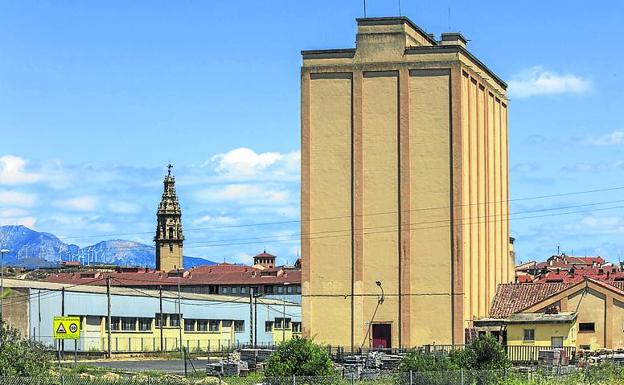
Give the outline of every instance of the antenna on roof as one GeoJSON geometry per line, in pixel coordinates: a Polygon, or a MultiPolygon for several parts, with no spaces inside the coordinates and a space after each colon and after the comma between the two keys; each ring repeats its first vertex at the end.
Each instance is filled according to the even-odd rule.
{"type": "Polygon", "coordinates": [[[368,16],[366,14],[366,0],[363,0],[363,7],[364,17],[368,16]]]}
{"type": "Polygon", "coordinates": [[[448,31],[451,31],[451,9],[452,8],[448,7],[448,12],[447,16],[448,22],[448,31]]]}
{"type": "Polygon", "coordinates": [[[399,16],[402,16],[401,7],[401,0],[398,0],[398,6],[399,16]]]}
{"type": "Polygon", "coordinates": [[[558,242],[557,247],[557,255],[560,255],[560,246],[558,242]]]}

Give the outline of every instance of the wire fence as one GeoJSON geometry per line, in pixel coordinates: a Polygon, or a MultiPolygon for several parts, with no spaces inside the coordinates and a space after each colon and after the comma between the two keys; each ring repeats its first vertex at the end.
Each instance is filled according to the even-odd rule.
{"type": "Polygon", "coordinates": [[[404,372],[372,377],[360,377],[322,376],[308,377],[304,376],[282,377],[263,377],[259,376],[239,377],[196,377],[186,378],[174,375],[156,376],[150,376],[142,374],[127,375],[112,373],[106,373],[98,375],[87,374],[40,377],[16,377],[0,376],[0,384],[5,385],[150,385],[327,385],[481,385],[566,384],[595,384],[598,378],[586,375],[583,371],[575,371],[566,375],[543,372],[539,373],[521,373],[510,370],[479,371],[471,370],[462,370],[458,371],[422,372],[404,372]]]}

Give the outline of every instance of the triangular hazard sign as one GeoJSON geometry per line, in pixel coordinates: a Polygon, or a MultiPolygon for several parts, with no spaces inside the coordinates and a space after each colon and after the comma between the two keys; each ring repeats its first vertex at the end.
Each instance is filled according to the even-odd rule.
{"type": "Polygon", "coordinates": [[[65,334],[67,333],[65,328],[64,327],[62,323],[59,323],[59,325],[56,331],[57,334],[65,334]]]}

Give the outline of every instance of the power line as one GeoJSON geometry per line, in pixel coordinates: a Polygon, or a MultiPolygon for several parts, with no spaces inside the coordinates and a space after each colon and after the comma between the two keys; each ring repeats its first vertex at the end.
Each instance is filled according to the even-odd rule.
{"type": "MultiPolygon", "coordinates": [[[[398,224],[374,226],[354,229],[348,228],[336,230],[329,230],[288,235],[266,236],[247,238],[221,239],[195,242],[189,242],[185,243],[185,248],[202,248],[251,244],[269,242],[276,242],[283,243],[296,241],[300,239],[315,239],[330,238],[333,236],[313,237],[312,235],[347,232],[346,234],[336,235],[332,237],[341,237],[350,236],[351,231],[360,231],[387,228],[394,229],[386,232],[393,232],[400,228],[398,224]]],[[[456,225],[460,226],[481,223],[503,222],[507,220],[516,220],[556,216],[623,208],[623,206],[618,206],[588,210],[580,210],[554,214],[522,217],[517,218],[511,216],[540,212],[561,210],[573,208],[597,206],[600,205],[624,202],[624,200],[615,200],[573,205],[520,211],[504,214],[500,213],[478,216],[466,216],[454,219],[456,225]],[[477,221],[480,219],[486,219],[486,221],[477,221]],[[476,218],[477,222],[473,222],[476,218]]],[[[410,222],[405,225],[401,225],[401,230],[425,230],[451,226],[451,218],[431,221],[410,222]],[[444,223],[442,226],[420,226],[422,225],[437,224],[444,223]]],[[[135,247],[129,246],[119,246],[118,249],[132,249],[135,247]]],[[[375,234],[381,232],[369,232],[363,234],[375,234]]]]}
{"type": "MultiPolygon", "coordinates": [[[[505,200],[479,202],[456,205],[425,207],[406,210],[400,210],[370,213],[365,214],[360,216],[369,216],[395,214],[399,212],[403,213],[412,212],[447,209],[458,207],[476,206],[512,202],[552,198],[612,191],[624,190],[624,186],[613,187],[552,194],[509,199],[505,200]]],[[[302,220],[297,220],[279,221],[250,223],[234,225],[226,225],[188,228],[184,229],[185,232],[194,231],[222,229],[264,226],[287,224],[291,224],[305,222],[351,218],[353,215],[341,215],[343,216],[323,217],[313,218],[302,220]]],[[[154,230],[147,232],[119,233],[112,234],[94,235],[63,237],[62,240],[77,239],[96,238],[135,235],[153,234],[154,230]]]]}
{"type": "MultiPolygon", "coordinates": [[[[624,205],[602,208],[597,208],[590,210],[580,210],[557,213],[511,218],[508,213],[505,218],[490,220],[485,217],[486,221],[466,222],[461,222],[455,225],[460,226],[465,226],[473,224],[503,222],[508,220],[510,221],[560,216],[581,213],[586,213],[624,208],[624,205]]],[[[278,239],[271,241],[277,243],[288,243],[298,240],[296,239],[306,240],[323,239],[328,238],[351,237],[351,230],[340,230],[343,231],[347,231],[350,233],[337,235],[330,235],[317,237],[313,237],[302,235],[293,235],[289,237],[294,236],[298,238],[284,239],[278,239]]],[[[261,241],[251,241],[249,242],[241,242],[225,243],[185,247],[188,248],[201,248],[218,247],[238,245],[265,243],[261,241]]],[[[425,227],[401,227],[401,230],[429,230],[439,228],[445,228],[453,225],[449,223],[444,225],[425,227]]],[[[393,233],[398,231],[398,225],[393,225],[394,229],[390,230],[365,232],[362,235],[385,233],[393,233]]],[[[445,220],[449,222],[451,220],[445,220]]]]}
{"type": "MultiPolygon", "coordinates": [[[[520,211],[507,214],[508,216],[520,214],[549,211],[560,210],[571,208],[595,206],[599,205],[624,202],[624,200],[616,200],[612,201],[608,201],[577,205],[564,206],[531,210],[520,211]]],[[[242,241],[259,240],[268,241],[274,238],[280,238],[288,235],[278,236],[269,236],[250,238],[243,238],[220,240],[193,242],[190,243],[194,245],[203,244],[210,244],[216,242],[227,242],[242,241]]],[[[397,223],[392,225],[375,226],[353,229],[355,231],[366,230],[378,228],[394,228],[398,227],[397,223]]],[[[306,233],[309,235],[352,231],[350,227],[343,230],[330,230],[306,233]]],[[[451,219],[444,219],[442,220],[419,222],[410,222],[406,225],[430,224],[447,222],[451,219]]],[[[503,216],[506,214],[492,214],[493,215],[474,217],[464,217],[457,220],[460,222],[466,219],[483,218],[503,216]]],[[[293,236],[300,236],[302,233],[290,235],[293,236]]]]}

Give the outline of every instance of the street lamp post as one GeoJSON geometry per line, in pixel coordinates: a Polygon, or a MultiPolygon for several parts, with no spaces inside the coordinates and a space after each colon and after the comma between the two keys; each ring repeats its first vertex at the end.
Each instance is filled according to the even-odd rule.
{"type": "Polygon", "coordinates": [[[3,283],[4,271],[4,254],[10,253],[8,249],[1,249],[0,252],[0,293],[1,291],[0,298],[0,321],[3,321],[3,307],[4,287],[3,283]]]}

